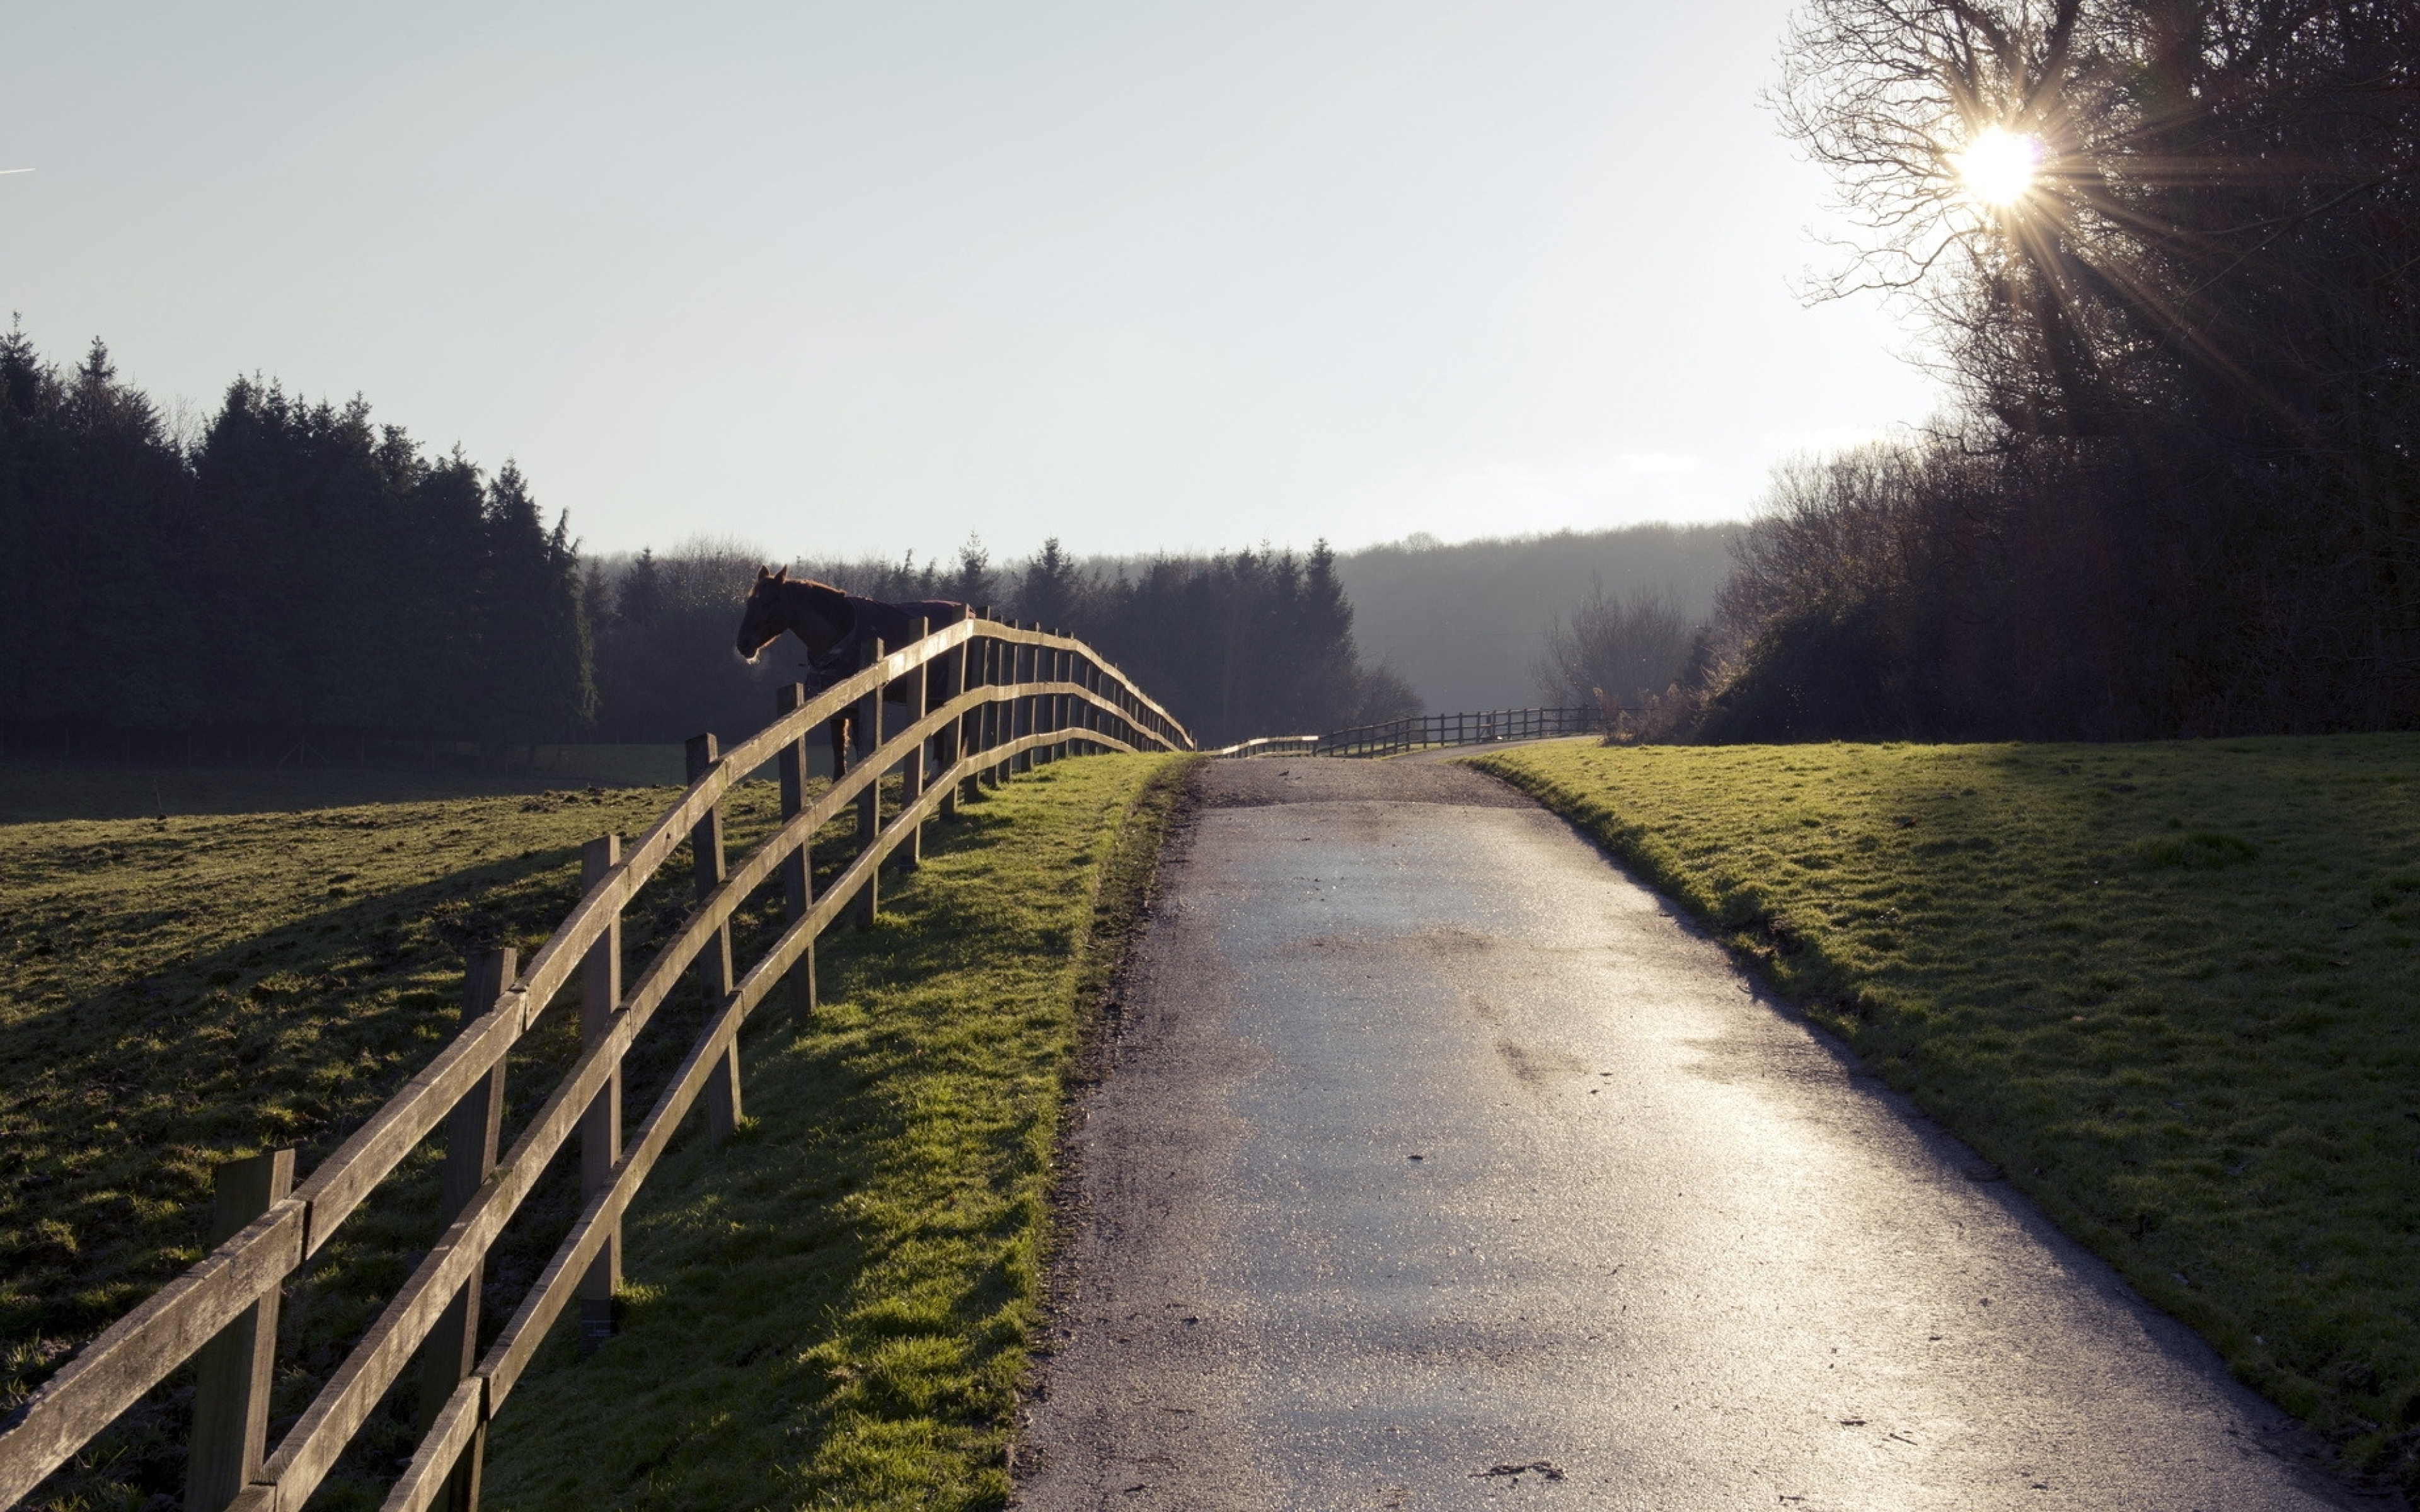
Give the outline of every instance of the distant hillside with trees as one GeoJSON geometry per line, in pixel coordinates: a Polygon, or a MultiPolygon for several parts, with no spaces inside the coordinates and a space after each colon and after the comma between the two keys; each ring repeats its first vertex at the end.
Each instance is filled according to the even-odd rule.
{"type": "Polygon", "coordinates": [[[1541,659],[1552,634],[1595,594],[1652,599],[1693,625],[1709,618],[1744,526],[1725,523],[1685,526],[1657,524],[1444,545],[1423,535],[1339,555],[1335,571],[1355,609],[1357,640],[1372,659],[1401,677],[1432,710],[1448,711],[1530,705],[1542,698],[1564,702],[1569,689],[1542,680],[1541,659]]]}

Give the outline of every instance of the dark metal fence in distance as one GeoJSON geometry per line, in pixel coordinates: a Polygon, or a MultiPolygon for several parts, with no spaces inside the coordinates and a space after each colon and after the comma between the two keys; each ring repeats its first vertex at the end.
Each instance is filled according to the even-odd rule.
{"type": "Polygon", "coordinates": [[[1496,710],[1415,716],[1338,731],[1326,734],[1262,737],[1223,748],[1209,754],[1224,758],[1309,755],[1349,757],[1380,757],[1434,748],[1604,733],[1607,713],[1592,705],[1496,710]]]}

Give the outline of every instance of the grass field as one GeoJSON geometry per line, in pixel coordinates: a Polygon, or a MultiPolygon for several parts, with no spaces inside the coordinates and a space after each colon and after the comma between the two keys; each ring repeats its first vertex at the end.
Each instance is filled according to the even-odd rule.
{"type": "Polygon", "coordinates": [[[2358,1465],[2420,1492],[2420,736],[2380,735],[2114,746],[1626,748],[1562,742],[1477,759],[1595,836],[1999,1167],[2067,1229],[2114,1261],[2146,1295],[2211,1338],[2244,1380],[2321,1428],[2358,1465]]]}
{"type": "MultiPolygon", "coordinates": [[[[754,1127],[726,1151],[675,1148],[631,1219],[629,1332],[583,1370],[541,1369],[499,1424],[494,1505],[734,1505],[690,1484],[714,1464],[609,1456],[594,1434],[578,1444],[584,1474],[617,1465],[629,1483],[588,1502],[512,1426],[566,1411],[594,1422],[616,1408],[580,1396],[610,1378],[617,1394],[653,1371],[745,1372],[716,1332],[783,1318],[796,1332],[761,1363],[813,1375],[828,1389],[801,1396],[800,1374],[752,1410],[783,1413],[757,1502],[876,1504],[894,1490],[920,1505],[996,1502],[1005,1384],[1020,1365],[1057,1074],[1094,973],[1094,882],[1114,872],[1111,901],[1132,905],[1137,859],[1169,793],[1165,762],[1099,758],[1045,767],[934,830],[927,869],[891,895],[878,927],[826,945],[826,1015],[802,1038],[762,1014],[743,1047],[754,1127]],[[1029,906],[977,896],[985,886],[1035,893],[1029,906]]],[[[0,1411],[42,1381],[72,1349],[199,1256],[212,1164],[282,1144],[298,1144],[305,1172],[427,1059],[458,1026],[461,950],[477,944],[535,945],[576,898],[579,843],[610,828],[634,834],[664,809],[672,791],[599,789],[286,811],[0,825],[0,1411]]],[[[435,1234],[436,1151],[422,1149],[288,1288],[272,1437],[302,1407],[435,1234]]],[[[128,1508],[179,1492],[190,1388],[175,1382],[135,1411],[37,1504],[128,1508]]],[[[565,1159],[496,1248],[484,1306],[492,1331],[535,1274],[577,1203],[565,1159]]],[[[410,1402],[398,1390],[314,1506],[368,1506],[410,1446],[410,1402]]],[[[514,1052],[504,1139],[533,1112],[573,1049],[577,1011],[566,1002],[514,1052]]],[[[675,1000],[633,1052],[628,1094],[635,1119],[686,1045],[704,1005],[675,1000]]],[[[687,863],[676,856],[628,915],[632,967],[688,907],[687,863]]],[[[727,806],[734,854],[773,822],[771,789],[748,783],[727,806]]],[[[698,1442],[752,1427],[741,1388],[698,1442]]],[[[761,938],[773,927],[779,900],[761,894],[738,931],[761,938]]],[[[818,843],[827,875],[845,852],[845,820],[818,843]]]]}
{"type": "Polygon", "coordinates": [[[512,748],[512,760],[481,758],[466,748],[427,764],[407,762],[264,765],[155,764],[66,761],[20,755],[0,758],[0,825],[71,820],[129,819],[300,810],[473,796],[522,795],[596,786],[623,787],[676,784],[685,779],[685,754],[678,745],[566,745],[512,748]]]}

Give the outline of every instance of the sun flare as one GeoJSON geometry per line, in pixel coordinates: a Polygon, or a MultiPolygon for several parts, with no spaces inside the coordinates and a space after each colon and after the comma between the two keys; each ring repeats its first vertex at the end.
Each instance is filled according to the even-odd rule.
{"type": "Polygon", "coordinates": [[[2040,145],[2035,138],[1993,126],[1977,134],[1956,160],[1959,175],[1970,198],[1993,207],[2009,207],[2023,197],[2034,183],[2041,155],[2040,145]]]}

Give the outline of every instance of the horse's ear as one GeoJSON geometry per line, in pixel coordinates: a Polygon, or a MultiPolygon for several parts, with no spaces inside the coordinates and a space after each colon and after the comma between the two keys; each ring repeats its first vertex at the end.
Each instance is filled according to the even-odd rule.
{"type": "Polygon", "coordinates": [[[787,574],[786,563],[772,574],[773,580],[777,582],[786,581],[787,574]]]}
{"type": "Polygon", "coordinates": [[[768,568],[760,564],[758,578],[760,581],[770,578],[772,575],[768,568]]]}

